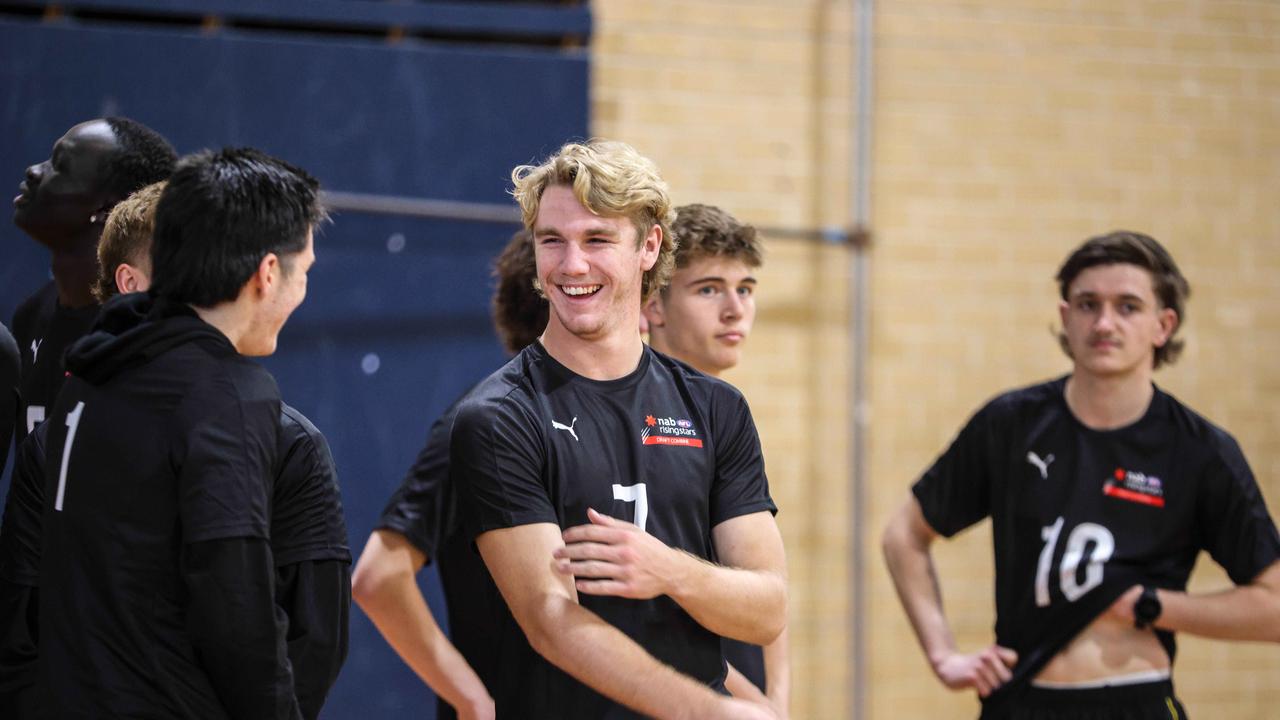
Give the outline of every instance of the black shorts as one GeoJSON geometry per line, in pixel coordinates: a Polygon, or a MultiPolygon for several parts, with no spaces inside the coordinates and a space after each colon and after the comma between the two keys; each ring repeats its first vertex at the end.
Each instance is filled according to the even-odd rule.
{"type": "Polygon", "coordinates": [[[1086,689],[1054,689],[1031,686],[1012,703],[1007,716],[1011,720],[1187,720],[1186,711],[1174,695],[1171,681],[1164,681],[1086,689]]]}

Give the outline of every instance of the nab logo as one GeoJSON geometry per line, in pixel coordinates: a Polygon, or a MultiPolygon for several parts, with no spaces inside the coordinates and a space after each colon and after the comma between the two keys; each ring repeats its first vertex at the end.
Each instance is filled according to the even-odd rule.
{"type": "Polygon", "coordinates": [[[1164,482],[1156,476],[1122,468],[1116,468],[1111,477],[1104,481],[1103,492],[1106,496],[1162,509],[1165,505],[1164,482]]]}
{"type": "Polygon", "coordinates": [[[641,440],[643,445],[655,445],[680,446],[702,448],[703,443],[690,420],[665,417],[659,417],[649,414],[644,417],[644,426],[641,431],[641,440]]]}

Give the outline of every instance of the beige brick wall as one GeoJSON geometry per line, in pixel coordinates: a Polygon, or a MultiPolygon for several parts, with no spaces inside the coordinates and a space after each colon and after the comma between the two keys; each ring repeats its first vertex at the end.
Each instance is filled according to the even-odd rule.
{"type": "MultiPolygon", "coordinates": [[[[1068,369],[1051,338],[1055,298],[1050,277],[1069,248],[1090,234],[1123,226],[1149,232],[1169,245],[1193,284],[1185,357],[1157,381],[1237,435],[1275,511],[1280,501],[1280,157],[1280,3],[1215,0],[882,0],[876,3],[874,201],[871,300],[871,417],[866,522],[859,529],[869,549],[864,625],[870,628],[868,718],[971,717],[976,702],[939,689],[924,664],[878,557],[878,531],[911,482],[985,397],[1068,369]]],[[[593,50],[593,133],[627,140],[660,163],[680,202],[711,202],[764,226],[811,227],[842,222],[847,212],[852,17],[846,3],[774,0],[687,0],[680,2],[597,1],[593,50]]],[[[849,533],[847,386],[849,280],[846,250],[774,238],[762,276],[759,320],[744,363],[730,378],[747,392],[760,426],[791,565],[796,718],[834,718],[848,715],[849,533]]],[[[1273,718],[1280,703],[1280,649],[1182,638],[1176,681],[1194,717],[1273,718]]],[[[985,525],[937,549],[948,610],[963,648],[990,642],[992,617],[989,533],[985,525]]],[[[1225,581],[1212,562],[1204,562],[1192,587],[1220,587],[1225,581]]]]}

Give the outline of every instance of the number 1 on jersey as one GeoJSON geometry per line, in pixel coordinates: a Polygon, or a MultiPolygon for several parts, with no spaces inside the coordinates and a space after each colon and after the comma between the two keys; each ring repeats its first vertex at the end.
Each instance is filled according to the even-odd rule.
{"type": "Polygon", "coordinates": [[[84,401],[79,401],[71,412],[67,414],[66,423],[68,431],[65,441],[54,506],[56,511],[62,511],[67,477],[68,465],[72,447],[80,419],[85,405],[84,401]]]}
{"type": "Polygon", "coordinates": [[[636,503],[634,524],[644,531],[646,527],[648,509],[646,485],[642,483],[631,485],[612,484],[614,500],[636,503]]]}

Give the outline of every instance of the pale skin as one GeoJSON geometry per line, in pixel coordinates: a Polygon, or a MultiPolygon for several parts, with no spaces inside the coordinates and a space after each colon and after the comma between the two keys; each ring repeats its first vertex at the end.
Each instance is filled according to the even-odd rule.
{"type": "MultiPolygon", "coordinates": [[[[485,532],[477,538],[476,545],[515,618],[535,650],[564,671],[609,698],[636,711],[657,718],[776,718],[768,707],[725,696],[657,661],[629,637],[579,604],[574,577],[558,569],[574,562],[607,562],[607,558],[569,557],[560,527],[539,523],[485,532]]],[[[551,307],[550,318],[541,342],[549,354],[576,373],[599,381],[621,377],[635,370],[644,348],[638,331],[642,275],[657,262],[663,230],[654,224],[641,240],[629,219],[596,215],[583,206],[566,186],[551,186],[544,191],[533,229],[538,278],[551,307]]],[[[563,531],[591,545],[606,549],[629,569],[623,579],[586,578],[582,592],[645,594],[659,589],[639,558],[661,558],[688,578],[689,586],[672,595],[696,619],[714,632],[768,642],[778,635],[785,615],[786,596],[780,538],[756,531],[761,521],[751,515],[722,523],[713,530],[719,553],[738,560],[744,569],[718,567],[671,549],[635,526],[592,512],[590,525],[563,531]],[[707,585],[718,583],[733,588],[729,594],[707,585]],[[735,607],[707,607],[710,597],[716,605],[735,607]]]]}
{"type": "Polygon", "coordinates": [[[307,273],[315,261],[312,233],[309,229],[305,247],[290,259],[290,270],[286,272],[280,257],[273,253],[266,253],[253,274],[241,289],[236,299],[207,308],[193,307],[200,318],[222,332],[242,355],[253,357],[266,356],[275,352],[279,332],[290,315],[306,297],[307,273]]]}
{"type": "MultiPolygon", "coordinates": [[[[1074,364],[1065,392],[1068,408],[1085,425],[1098,430],[1121,428],[1141,418],[1151,401],[1155,349],[1168,342],[1179,322],[1176,313],[1158,303],[1150,272],[1133,265],[1117,264],[1091,267],[1077,275],[1059,309],[1074,364]]],[[[954,689],[973,688],[984,698],[1009,679],[1017,658],[1012,650],[993,645],[966,654],[958,651],[946,617],[929,547],[938,536],[924,518],[919,503],[912,495],[889,522],[881,542],[899,597],[934,673],[945,686],[954,689]]],[[[1170,661],[1152,630],[1135,628],[1133,609],[1142,587],[1130,588],[1042,668],[1034,679],[1053,683],[1075,683],[1169,668],[1170,661]]],[[[1158,590],[1163,609],[1156,628],[1217,639],[1280,642],[1280,563],[1273,564],[1247,584],[1214,593],[1192,593],[1158,590]]]]}
{"type": "Polygon", "coordinates": [[[490,720],[496,716],[494,702],[480,679],[437,624],[414,578],[426,561],[426,556],[398,533],[380,529],[373,532],[357,564],[352,580],[352,596],[403,660],[420,678],[457,711],[460,720],[490,720]]]}
{"type": "MultiPolygon", "coordinates": [[[[706,374],[715,377],[737,365],[744,344],[752,329],[755,315],[755,293],[758,282],[752,267],[742,260],[729,256],[701,256],[688,262],[674,272],[669,286],[646,303],[643,312],[651,348],[685,362],[706,374]]],[[[769,703],[786,718],[790,692],[790,670],[787,632],[785,626],[778,638],[764,647],[765,668],[768,687],[762,691],[730,664],[725,686],[737,697],[769,703]]]]}

